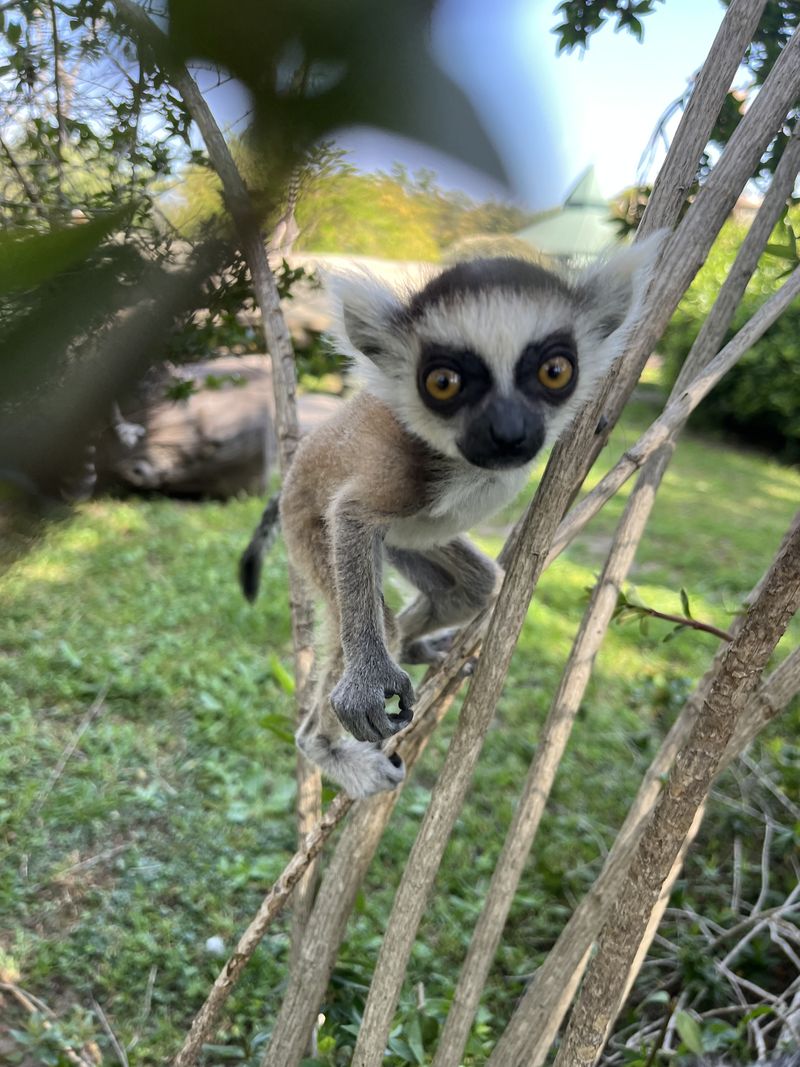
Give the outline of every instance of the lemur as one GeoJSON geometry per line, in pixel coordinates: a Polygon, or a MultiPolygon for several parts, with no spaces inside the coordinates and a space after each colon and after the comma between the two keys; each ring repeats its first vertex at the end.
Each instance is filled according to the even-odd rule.
{"type": "MultiPolygon", "coordinates": [[[[418,290],[404,296],[366,273],[328,279],[334,310],[333,341],[362,380],[363,387],[334,417],[303,439],[285,478],[278,505],[290,561],[321,598],[326,608],[330,648],[318,682],[314,706],[295,736],[300,749],[353,798],[396,787],[405,775],[401,759],[383,753],[381,743],[411,722],[414,692],[410,677],[397,663],[434,663],[444,656],[454,627],[465,624],[497,597],[503,574],[497,564],[471,543],[463,533],[507,505],[525,486],[538,453],[561,437],[615,360],[642,309],[644,291],[662,240],[660,234],[616,253],[571,280],[529,261],[512,258],[473,260],[448,267],[418,290]],[[382,571],[388,562],[419,591],[410,604],[396,616],[382,597],[382,571]],[[386,712],[386,700],[399,696],[397,713],[386,712]]],[[[277,523],[278,504],[272,499],[243,557],[239,571],[246,596],[255,598],[261,557],[277,523]]]]}

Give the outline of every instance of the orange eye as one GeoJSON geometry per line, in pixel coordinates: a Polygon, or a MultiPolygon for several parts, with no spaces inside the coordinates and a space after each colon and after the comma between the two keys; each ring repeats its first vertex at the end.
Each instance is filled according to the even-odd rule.
{"type": "Polygon", "coordinates": [[[553,356],[545,361],[538,369],[538,381],[549,390],[559,390],[565,388],[572,379],[574,374],[573,365],[570,360],[563,356],[553,356]]]}
{"type": "Polygon", "coordinates": [[[431,397],[439,401],[447,401],[454,398],[461,391],[461,376],[455,371],[448,368],[438,368],[429,372],[426,376],[424,382],[426,390],[431,397]]]}

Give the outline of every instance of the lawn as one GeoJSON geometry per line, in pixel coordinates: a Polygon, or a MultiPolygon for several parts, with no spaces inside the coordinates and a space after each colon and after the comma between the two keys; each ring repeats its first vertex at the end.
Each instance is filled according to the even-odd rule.
{"type": "MultiPolygon", "coordinates": [[[[276,546],[266,563],[260,600],[253,609],[235,587],[235,562],[261,509],[257,499],[198,505],[156,500],[94,501],[47,535],[0,583],[0,970],[43,1001],[59,1018],[50,1032],[8,998],[0,1000],[0,1062],[59,1063],[65,1042],[96,1041],[109,1063],[115,1059],[95,1005],[104,1012],[132,1064],[161,1064],[173,1053],[220,966],[220,943],[229,949],[294,848],[291,659],[284,548],[276,546]]],[[[649,758],[718,643],[708,634],[684,633],[664,644],[667,624],[653,623],[646,635],[634,625],[613,628],[605,642],[499,954],[466,1062],[478,1064],[564,920],[595,874],[649,758]]],[[[398,1019],[423,1044],[445,1009],[551,695],[622,507],[622,493],[546,574],[537,590],[469,799],[452,839],[414,953],[398,1019]]],[[[723,627],[767,565],[800,499],[800,472],[713,440],[693,437],[682,442],[661,493],[631,579],[641,600],[664,611],[680,611],[679,589],[688,590],[694,614],[723,627]]],[[[428,750],[402,795],[356,909],[325,1008],[321,1063],[346,1063],[349,1028],[355,1024],[398,879],[452,729],[452,716],[428,750]]],[[[682,902],[718,914],[728,900],[735,836],[744,892],[758,891],[763,809],[776,800],[738,771],[723,781],[677,895],[682,902]]],[[[288,920],[282,916],[266,938],[232,999],[207,1064],[257,1059],[280,999],[288,951],[288,920]]],[[[800,803],[799,711],[795,706],[754,751],[760,773],[794,805],[800,803]]],[[[641,402],[630,408],[591,477],[594,482],[654,414],[641,402]]],[[[797,845],[796,829],[773,844],[776,870],[769,892],[779,898],[797,845]]],[[[675,928],[688,982],[695,979],[703,953],[685,927],[675,928]]],[[[493,552],[519,506],[475,534],[493,552]]],[[[797,624],[782,647],[798,643],[797,624]]]]}

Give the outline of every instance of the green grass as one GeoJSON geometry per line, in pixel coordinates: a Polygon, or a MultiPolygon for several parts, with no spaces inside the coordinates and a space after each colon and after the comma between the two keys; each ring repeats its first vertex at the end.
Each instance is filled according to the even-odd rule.
{"type": "MultiPolygon", "coordinates": [[[[16,966],[20,982],[59,1013],[66,1036],[92,1032],[111,1062],[108,1042],[90,1012],[92,997],[104,1008],[133,1065],[163,1063],[174,1050],[220,966],[205,942],[220,936],[229,950],[294,847],[292,699],[284,684],[291,657],[284,551],[279,544],[268,559],[257,608],[243,602],[235,585],[235,561],[260,510],[259,500],[185,506],[165,499],[86,504],[70,524],[57,527],[2,580],[0,625],[0,970],[16,966]],[[106,700],[57,778],[57,767],[92,702],[103,692],[106,700]]],[[[709,635],[684,633],[665,645],[667,625],[654,623],[646,637],[635,626],[613,627],[605,643],[498,956],[470,1052],[477,1064],[569,912],[590,883],[663,730],[718,646],[709,635]]],[[[541,579],[470,796],[450,844],[418,938],[404,993],[393,1064],[426,1039],[445,1009],[547,707],[625,499],[623,492],[541,579]],[[414,1007],[416,982],[423,982],[428,1002],[421,1016],[414,1007]]],[[[770,559],[800,497],[799,472],[706,439],[683,440],[659,498],[631,578],[642,601],[662,610],[680,611],[679,588],[689,590],[694,614],[724,627],[770,559]]],[[[356,908],[327,1003],[322,1045],[325,1062],[347,1063],[348,1028],[356,1020],[399,876],[453,730],[451,715],[405,789],[356,908]]],[[[229,1051],[208,1054],[208,1064],[253,1056],[280,1003],[288,946],[288,921],[282,916],[269,933],[230,1001],[218,1039],[229,1051]]],[[[698,861],[688,869],[685,891],[704,899],[703,863],[730,868],[730,815],[713,811],[698,861]]],[[[641,430],[653,413],[641,405],[631,408],[591,478],[592,483],[641,430]]],[[[13,1018],[31,1063],[60,1062],[49,1038],[19,1014],[13,1018]]],[[[796,750],[775,740],[768,743],[784,789],[797,792],[796,750]]],[[[494,552],[518,506],[477,535],[494,552]]],[[[787,722],[771,734],[791,733],[787,722]]]]}

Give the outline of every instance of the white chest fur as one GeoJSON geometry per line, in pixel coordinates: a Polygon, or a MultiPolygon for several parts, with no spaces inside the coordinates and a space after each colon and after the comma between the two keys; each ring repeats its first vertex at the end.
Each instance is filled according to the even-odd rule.
{"type": "Polygon", "coordinates": [[[433,501],[414,516],[395,520],[387,531],[385,542],[396,547],[420,549],[443,544],[488,518],[513,500],[527,482],[532,464],[506,471],[483,470],[465,465],[444,481],[440,491],[433,501]]]}

